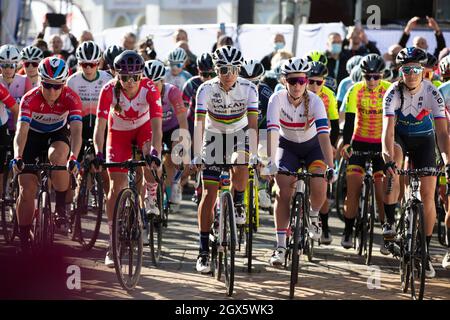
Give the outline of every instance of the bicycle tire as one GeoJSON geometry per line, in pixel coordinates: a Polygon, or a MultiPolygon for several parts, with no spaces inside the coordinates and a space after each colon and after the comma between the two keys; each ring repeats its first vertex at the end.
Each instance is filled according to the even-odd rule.
{"type": "Polygon", "coordinates": [[[227,296],[232,296],[234,288],[235,257],[236,239],[235,219],[235,215],[233,203],[230,192],[224,192],[221,197],[221,202],[220,209],[222,213],[222,223],[223,237],[222,241],[223,249],[223,269],[225,277],[225,281],[226,291],[227,296]]]}
{"type": "Polygon", "coordinates": [[[336,213],[339,219],[343,222],[345,222],[344,215],[344,203],[346,196],[347,189],[346,182],[346,172],[347,162],[348,161],[343,158],[341,158],[339,164],[339,170],[338,177],[335,190],[336,190],[335,197],[335,205],[336,213]]]}
{"type": "Polygon", "coordinates": [[[373,244],[374,227],[375,215],[375,203],[374,188],[373,184],[370,184],[369,191],[369,193],[368,193],[370,197],[368,202],[370,203],[366,217],[367,221],[366,239],[366,243],[364,251],[365,262],[367,266],[371,264],[373,244]]]}
{"type": "Polygon", "coordinates": [[[143,241],[142,240],[142,225],[139,208],[134,191],[130,188],[126,188],[120,192],[115,205],[113,218],[112,235],[112,249],[115,269],[118,280],[120,284],[125,290],[129,291],[133,290],[139,281],[142,264],[143,241]],[[128,253],[128,259],[122,259],[124,253],[128,253]],[[124,271],[121,267],[125,265],[124,271]],[[122,260],[126,261],[124,265],[122,260]]]}
{"type": "Polygon", "coordinates": [[[78,199],[77,198],[76,216],[77,216],[75,220],[77,225],[75,229],[79,231],[79,241],[83,249],[87,251],[91,249],[95,245],[100,229],[103,213],[103,200],[104,196],[102,179],[99,173],[93,174],[87,170],[83,176],[78,199]]]}
{"type": "Polygon", "coordinates": [[[405,293],[407,292],[409,287],[410,273],[410,269],[409,258],[407,254],[407,227],[408,229],[407,222],[407,218],[409,209],[406,209],[406,207],[402,207],[401,214],[396,230],[397,235],[399,242],[400,254],[399,263],[399,267],[401,286],[402,292],[405,293]]]}
{"type": "MultiPolygon", "coordinates": [[[[309,262],[313,262],[314,254],[314,243],[315,241],[309,236],[309,232],[306,231],[310,230],[311,226],[308,216],[305,214],[303,214],[303,217],[302,230],[301,234],[305,236],[303,237],[304,241],[304,245],[302,246],[301,246],[304,250],[309,262]],[[306,226],[306,230],[305,230],[304,226],[306,226]]],[[[310,211],[305,208],[304,207],[303,212],[308,212],[310,211]]]]}
{"type": "Polygon", "coordinates": [[[5,172],[3,175],[3,182],[2,180],[3,188],[2,201],[1,210],[2,232],[4,239],[7,244],[13,242],[14,238],[17,233],[18,225],[17,227],[16,206],[16,202],[18,194],[18,190],[17,179],[14,178],[13,170],[6,166],[5,172]]]}
{"type": "Polygon", "coordinates": [[[247,217],[248,221],[247,227],[245,228],[246,234],[246,247],[247,267],[247,273],[251,273],[252,269],[253,239],[254,226],[255,210],[258,210],[255,208],[254,189],[254,184],[252,180],[249,180],[248,191],[247,209],[248,215],[247,217]]]}
{"type": "Polygon", "coordinates": [[[162,251],[162,237],[163,221],[160,215],[163,214],[163,194],[162,185],[158,183],[157,192],[157,201],[156,205],[160,213],[158,216],[153,214],[149,217],[148,222],[147,228],[149,228],[149,235],[150,239],[149,244],[152,262],[153,262],[154,266],[158,266],[160,259],[162,251]]]}
{"type": "Polygon", "coordinates": [[[297,284],[298,280],[299,265],[300,255],[300,242],[302,223],[301,219],[302,215],[303,205],[303,198],[301,194],[296,194],[291,209],[291,223],[290,227],[294,228],[292,233],[292,238],[290,241],[292,245],[291,252],[290,251],[291,259],[291,266],[290,287],[289,298],[293,300],[295,293],[295,288],[297,284]]]}
{"type": "Polygon", "coordinates": [[[35,211],[34,224],[33,223],[34,229],[33,235],[34,233],[33,249],[35,253],[42,254],[47,250],[51,244],[52,232],[51,224],[50,203],[50,194],[46,191],[40,191],[38,195],[38,205],[35,211]]]}
{"type": "Polygon", "coordinates": [[[442,202],[441,201],[437,201],[436,205],[437,221],[437,231],[439,243],[443,246],[446,247],[450,245],[446,243],[446,231],[445,218],[446,214],[445,210],[442,206],[442,202]]]}
{"type": "Polygon", "coordinates": [[[413,218],[413,225],[411,239],[411,260],[410,258],[411,270],[410,277],[411,295],[412,299],[417,300],[423,300],[425,288],[425,274],[427,259],[426,241],[423,208],[422,203],[416,203],[412,206],[413,218]],[[415,276],[416,274],[415,267],[417,267],[417,280],[415,276]],[[416,280],[418,281],[416,286],[416,280]]]}

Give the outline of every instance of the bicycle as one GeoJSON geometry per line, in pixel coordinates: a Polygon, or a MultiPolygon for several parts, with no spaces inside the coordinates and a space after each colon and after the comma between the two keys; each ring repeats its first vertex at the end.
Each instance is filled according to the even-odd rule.
{"type": "Polygon", "coordinates": [[[292,201],[288,231],[285,260],[284,268],[287,268],[289,259],[291,263],[290,290],[289,297],[293,299],[295,292],[295,287],[298,282],[299,263],[300,255],[305,254],[307,255],[309,261],[312,261],[313,255],[314,241],[310,238],[308,230],[311,230],[309,215],[309,200],[309,179],[318,177],[325,178],[325,174],[310,173],[307,171],[304,162],[301,167],[297,172],[293,172],[280,170],[277,173],[289,176],[293,176],[297,179],[296,186],[296,191],[292,201]]]}
{"type": "Polygon", "coordinates": [[[83,157],[82,166],[80,173],[81,178],[79,182],[78,194],[74,203],[74,208],[71,212],[69,223],[69,233],[72,233],[72,240],[79,242],[84,250],[89,250],[94,246],[98,236],[101,224],[104,207],[104,198],[102,177],[100,173],[91,172],[91,163],[95,156],[95,151],[92,139],[89,139],[86,144],[83,157]]]}
{"type": "Polygon", "coordinates": [[[356,218],[355,224],[354,247],[356,249],[359,256],[364,255],[366,265],[370,265],[372,256],[373,240],[375,216],[375,201],[374,188],[373,165],[373,158],[381,156],[380,152],[369,151],[365,152],[354,150],[351,155],[366,157],[365,168],[365,174],[363,179],[361,197],[360,196],[359,212],[356,218]],[[358,247],[356,244],[358,239],[358,247]]]}
{"type": "Polygon", "coordinates": [[[344,216],[344,201],[346,197],[347,192],[346,169],[349,161],[342,157],[339,162],[338,171],[338,177],[335,188],[333,189],[335,192],[335,207],[338,218],[345,223],[344,216]]]}
{"type": "Polygon", "coordinates": [[[404,203],[401,208],[400,220],[398,222],[396,229],[397,236],[394,240],[390,242],[388,248],[394,256],[399,258],[399,265],[401,285],[402,290],[405,294],[410,286],[412,299],[419,300],[423,299],[425,287],[425,274],[428,255],[426,244],[426,240],[423,205],[419,196],[419,189],[420,177],[442,175],[435,169],[408,169],[406,170],[397,170],[398,175],[409,176],[409,190],[404,203]]]}
{"type": "MultiPolygon", "coordinates": [[[[440,185],[438,182],[436,190],[435,200],[437,219],[437,229],[438,239],[440,244],[445,247],[450,246],[450,242],[448,245],[447,243],[447,234],[448,230],[447,230],[445,222],[446,212],[446,200],[442,199],[440,192],[439,191],[440,185]]],[[[445,196],[447,200],[450,194],[450,189],[448,184],[446,184],[446,189],[445,196]]]]}
{"type": "MultiPolygon", "coordinates": [[[[2,187],[1,204],[1,223],[2,231],[4,239],[7,244],[12,243],[15,237],[19,235],[18,229],[18,225],[16,213],[16,203],[18,196],[19,191],[17,177],[15,177],[12,167],[10,167],[9,162],[13,159],[13,155],[12,148],[8,148],[6,158],[5,165],[5,169],[3,175],[2,187]]],[[[4,150],[0,150],[1,153],[4,150]]]]}
{"type": "Polygon", "coordinates": [[[143,244],[142,233],[143,224],[141,216],[141,211],[139,197],[136,184],[136,168],[146,166],[147,162],[142,160],[138,161],[134,160],[130,160],[122,162],[116,162],[106,163],[102,165],[105,168],[124,168],[128,169],[128,187],[122,190],[119,194],[115,204],[112,225],[112,249],[114,263],[116,274],[120,284],[125,290],[129,291],[133,290],[139,281],[142,264],[143,244]]]}

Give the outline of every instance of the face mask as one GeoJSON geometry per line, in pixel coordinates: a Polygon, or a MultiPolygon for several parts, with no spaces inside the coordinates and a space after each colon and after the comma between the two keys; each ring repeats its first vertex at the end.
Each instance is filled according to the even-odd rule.
{"type": "Polygon", "coordinates": [[[333,43],[331,46],[331,53],[334,54],[340,54],[342,50],[342,44],[338,43],[333,43]]]}
{"type": "Polygon", "coordinates": [[[275,50],[277,51],[283,49],[285,46],[286,45],[282,42],[276,42],[274,45],[275,50]]]}

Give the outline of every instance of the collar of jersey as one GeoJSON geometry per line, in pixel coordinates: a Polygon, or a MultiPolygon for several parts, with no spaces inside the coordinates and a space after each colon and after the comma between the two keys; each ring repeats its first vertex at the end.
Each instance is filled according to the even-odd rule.
{"type": "MultiPolygon", "coordinates": [[[[217,76],[216,80],[217,79],[219,86],[219,87],[222,91],[227,92],[223,87],[221,82],[220,81],[220,80],[217,76]]],[[[236,80],[236,81],[232,86],[228,92],[232,91],[236,86],[238,82],[238,80],[236,80]]]]}
{"type": "Polygon", "coordinates": [[[98,80],[100,76],[100,72],[97,70],[95,79],[94,80],[90,80],[86,79],[83,73],[81,73],[82,78],[86,81],[91,83],[96,81],[98,80]]]}

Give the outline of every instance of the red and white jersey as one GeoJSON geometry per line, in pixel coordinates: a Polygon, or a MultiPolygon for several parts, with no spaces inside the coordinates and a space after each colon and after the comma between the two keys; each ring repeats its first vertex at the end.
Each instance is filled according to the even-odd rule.
{"type": "Polygon", "coordinates": [[[1,75],[0,76],[0,83],[4,85],[8,90],[11,96],[15,99],[18,104],[21,100],[24,95],[33,88],[31,81],[28,79],[26,75],[15,74],[13,81],[10,85],[5,81],[1,75]]]}
{"type": "Polygon", "coordinates": [[[128,98],[122,88],[119,92],[119,99],[120,113],[114,110],[117,103],[116,89],[117,79],[113,79],[104,86],[101,92],[97,110],[97,117],[108,119],[110,129],[121,131],[128,131],[138,128],[153,118],[162,118],[162,108],[160,94],[157,88],[151,80],[145,78],[140,81],[139,91],[133,99],[128,98]]]}
{"type": "Polygon", "coordinates": [[[0,126],[1,126],[5,125],[8,121],[9,116],[7,112],[6,107],[11,108],[15,105],[16,101],[10,94],[8,90],[4,85],[0,84],[0,126]]]}
{"type": "Polygon", "coordinates": [[[23,98],[20,105],[19,121],[28,122],[31,130],[42,133],[54,132],[64,127],[68,122],[77,121],[82,121],[82,104],[80,98],[73,90],[66,86],[64,86],[60,96],[52,107],[49,105],[44,98],[40,87],[32,89],[23,98]]]}

